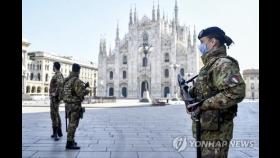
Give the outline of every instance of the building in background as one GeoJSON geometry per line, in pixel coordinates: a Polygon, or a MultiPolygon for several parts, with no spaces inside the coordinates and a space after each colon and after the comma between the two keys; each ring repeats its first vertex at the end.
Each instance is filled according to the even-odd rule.
{"type": "Polygon", "coordinates": [[[80,64],[81,68],[80,73],[80,79],[85,82],[89,82],[91,90],[91,95],[94,96],[96,95],[97,75],[97,66],[92,62],[87,62],[76,60],[72,57],[68,57],[40,51],[33,52],[28,52],[27,56],[28,56],[27,64],[26,78],[25,93],[32,96],[37,95],[43,95],[47,96],[49,92],[49,87],[51,78],[54,74],[53,69],[53,63],[58,61],[61,65],[60,70],[65,79],[69,74],[72,69],[72,63],[76,63],[80,64]]]}
{"type": "Polygon", "coordinates": [[[181,73],[188,78],[195,76],[202,65],[199,65],[199,56],[196,50],[197,50],[196,42],[197,36],[194,27],[194,31],[192,35],[189,26],[180,25],[178,14],[178,9],[177,2],[176,0],[174,10],[174,16],[171,20],[160,14],[159,4],[156,10],[154,6],[151,12],[151,18],[144,16],[139,20],[137,16],[136,7],[134,10],[134,17],[131,8],[129,15],[129,29],[127,34],[121,39],[119,36],[119,27],[116,28],[115,48],[107,50],[106,47],[106,40],[101,38],[100,43],[98,62],[98,69],[99,73],[98,84],[98,96],[114,96],[118,98],[142,98],[145,87],[146,85],[152,98],[163,98],[168,96],[175,97],[179,90],[177,84],[177,74],[181,73]],[[153,47],[153,50],[146,55],[139,49],[143,45],[145,38],[147,43],[153,47]]]}
{"type": "Polygon", "coordinates": [[[246,86],[246,97],[244,98],[251,99],[259,99],[259,70],[257,69],[247,69],[243,71],[243,78],[245,82],[246,86]]]}
{"type": "Polygon", "coordinates": [[[26,89],[26,84],[27,78],[26,80],[27,74],[27,59],[28,61],[27,52],[28,48],[30,45],[30,44],[26,39],[22,38],[22,94],[25,94],[26,90],[25,87],[26,89]]]}

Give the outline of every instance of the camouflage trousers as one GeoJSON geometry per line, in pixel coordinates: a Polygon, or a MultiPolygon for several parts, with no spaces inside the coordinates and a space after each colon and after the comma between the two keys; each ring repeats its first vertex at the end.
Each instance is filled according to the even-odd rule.
{"type": "Polygon", "coordinates": [[[52,122],[52,127],[60,127],[61,129],[61,119],[59,113],[59,102],[52,98],[50,101],[50,114],[52,122]]]}
{"type": "Polygon", "coordinates": [[[65,104],[67,110],[69,122],[68,128],[67,131],[68,129],[67,137],[67,141],[74,141],[75,133],[77,128],[79,124],[80,115],[81,105],[82,104],[67,104],[69,103],[65,104]]]}
{"type": "MultiPolygon", "coordinates": [[[[229,148],[229,144],[227,142],[227,145],[224,145],[220,147],[202,147],[201,150],[201,154],[202,158],[227,158],[229,148]]],[[[218,141],[215,142],[214,140],[215,145],[218,141]]]]}
{"type": "MultiPolygon", "coordinates": [[[[227,158],[229,147],[229,145],[233,135],[233,120],[224,120],[220,122],[219,123],[219,129],[217,130],[202,130],[201,133],[201,139],[202,143],[203,141],[207,143],[212,142],[210,143],[215,144],[215,146],[202,146],[201,148],[201,152],[202,158],[227,158]],[[222,146],[218,146],[221,144],[223,144],[222,146]]],[[[196,139],[196,122],[194,121],[192,126],[194,139],[195,137],[196,139]]]]}

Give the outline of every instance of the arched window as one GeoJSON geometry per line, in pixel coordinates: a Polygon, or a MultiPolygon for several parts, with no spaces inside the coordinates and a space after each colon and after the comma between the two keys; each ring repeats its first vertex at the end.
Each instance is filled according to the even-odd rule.
{"type": "Polygon", "coordinates": [[[123,64],[127,64],[127,56],[123,56],[123,64]]]}
{"type": "Polygon", "coordinates": [[[165,55],[165,60],[163,61],[168,62],[169,62],[169,54],[167,52],[165,55]]]}
{"type": "Polygon", "coordinates": [[[46,82],[48,82],[48,74],[46,74],[45,79],[46,82]]]}
{"type": "Polygon", "coordinates": [[[30,86],[27,86],[26,89],[26,93],[30,93],[30,86]]]}
{"type": "Polygon", "coordinates": [[[37,93],[41,93],[41,87],[37,87],[37,93]]]}
{"type": "Polygon", "coordinates": [[[38,73],[38,80],[39,82],[41,78],[40,77],[40,73],[38,73]]]}
{"type": "Polygon", "coordinates": [[[113,72],[111,70],[109,76],[110,76],[110,80],[114,79],[113,78],[113,72]]]}
{"type": "Polygon", "coordinates": [[[31,93],[35,93],[36,87],[34,85],[31,90],[31,93]]]}
{"type": "Polygon", "coordinates": [[[143,57],[143,59],[142,63],[143,67],[146,67],[147,65],[147,57],[143,57]]]}
{"type": "Polygon", "coordinates": [[[126,79],[126,71],[123,71],[123,79],[126,79]]]}
{"type": "Polygon", "coordinates": [[[181,68],[180,71],[180,73],[183,77],[184,75],[184,68],[181,68]]]}
{"type": "Polygon", "coordinates": [[[169,70],[167,69],[166,68],[164,74],[166,79],[167,78],[169,77],[169,70]]]}
{"type": "Polygon", "coordinates": [[[44,92],[47,93],[48,93],[48,87],[45,87],[44,92]]]}
{"type": "Polygon", "coordinates": [[[33,76],[34,78],[33,74],[34,73],[31,73],[30,80],[33,80],[33,76]]]}
{"type": "Polygon", "coordinates": [[[251,89],[254,89],[255,88],[254,83],[251,83],[251,89]]]}
{"type": "Polygon", "coordinates": [[[144,30],[143,35],[143,42],[146,43],[148,42],[149,36],[146,30],[145,32],[144,30]]]}

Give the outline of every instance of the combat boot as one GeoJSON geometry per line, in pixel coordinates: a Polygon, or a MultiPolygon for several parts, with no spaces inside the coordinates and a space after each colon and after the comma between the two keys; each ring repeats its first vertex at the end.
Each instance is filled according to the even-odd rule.
{"type": "Polygon", "coordinates": [[[53,137],[55,141],[58,141],[59,139],[57,135],[57,129],[58,131],[57,127],[53,127],[53,135],[51,135],[52,139],[53,137]]]}
{"type": "Polygon", "coordinates": [[[76,150],[80,149],[80,147],[76,145],[77,144],[73,141],[67,141],[66,148],[67,149],[72,149],[76,150]]]}
{"type": "Polygon", "coordinates": [[[52,133],[51,138],[54,138],[55,132],[55,130],[56,132],[55,127],[51,128],[53,129],[53,135],[52,133]]]}
{"type": "Polygon", "coordinates": [[[57,133],[59,137],[62,137],[63,136],[62,131],[60,126],[57,130],[57,133]]]}

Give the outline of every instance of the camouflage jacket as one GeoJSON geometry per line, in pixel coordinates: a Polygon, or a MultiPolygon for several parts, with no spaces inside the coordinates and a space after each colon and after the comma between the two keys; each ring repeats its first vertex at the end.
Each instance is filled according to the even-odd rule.
{"type": "MultiPolygon", "coordinates": [[[[231,57],[227,56],[226,52],[226,48],[224,46],[209,52],[201,57],[204,64],[199,73],[195,83],[193,93],[197,100],[205,100],[201,106],[201,112],[200,117],[201,129],[204,131],[209,131],[210,133],[201,136],[203,138],[226,138],[231,139],[231,134],[232,130],[225,128],[231,124],[225,122],[231,122],[236,115],[237,109],[237,103],[241,102],[245,96],[245,84],[240,73],[239,66],[237,61],[231,57]],[[221,129],[227,129],[227,132],[222,132],[222,134],[219,134],[221,129]],[[215,137],[213,135],[210,131],[216,131],[215,137]]],[[[193,131],[195,134],[195,121],[193,121],[193,131]]]]}
{"type": "Polygon", "coordinates": [[[50,82],[49,95],[49,96],[53,97],[57,97],[60,93],[61,90],[62,92],[63,84],[63,80],[64,80],[63,76],[61,72],[55,72],[55,73],[50,82]]]}
{"type": "Polygon", "coordinates": [[[86,88],[84,82],[82,82],[79,78],[79,74],[75,72],[70,72],[70,75],[65,79],[63,93],[63,98],[64,102],[69,103],[78,103],[83,101],[85,94],[86,96],[89,92],[86,88]]]}
{"type": "Polygon", "coordinates": [[[226,54],[226,50],[225,45],[204,55],[202,58],[204,65],[201,69],[195,84],[197,98],[200,99],[209,98],[204,101],[201,107],[202,110],[219,109],[226,109],[242,101],[245,96],[245,84],[240,73],[238,62],[234,59],[226,54]]]}

